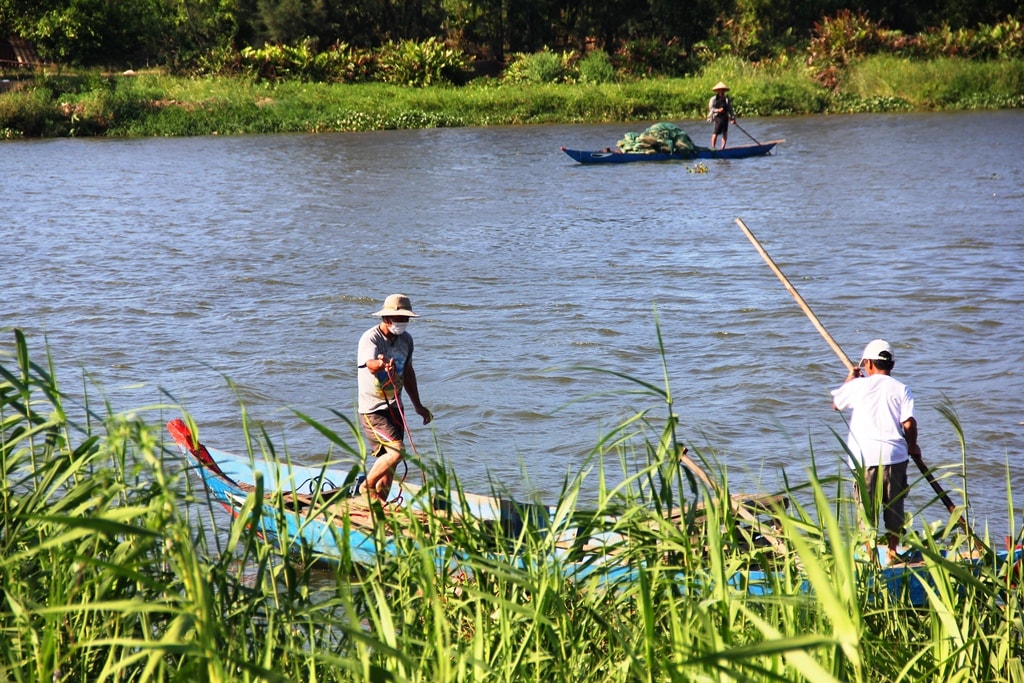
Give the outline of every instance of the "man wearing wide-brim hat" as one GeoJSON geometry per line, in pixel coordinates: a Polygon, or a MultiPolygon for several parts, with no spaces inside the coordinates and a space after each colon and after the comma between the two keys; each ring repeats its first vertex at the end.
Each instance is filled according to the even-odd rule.
{"type": "Polygon", "coordinates": [[[728,129],[730,120],[735,123],[735,115],[730,101],[726,93],[729,89],[725,83],[720,81],[711,89],[714,93],[709,103],[708,121],[713,123],[714,127],[711,139],[711,150],[715,149],[720,134],[722,141],[721,149],[726,149],[728,129]]]}
{"type": "Polygon", "coordinates": [[[363,334],[359,341],[357,354],[358,372],[358,410],[362,426],[376,460],[367,475],[363,490],[374,499],[385,501],[390,491],[396,467],[403,457],[405,432],[407,424],[402,398],[403,390],[425,425],[431,422],[433,415],[421,402],[413,362],[414,339],[406,330],[411,318],[419,317],[413,312],[410,298],[403,294],[392,294],[386,298],[382,308],[372,315],[380,318],[380,322],[363,334]]]}

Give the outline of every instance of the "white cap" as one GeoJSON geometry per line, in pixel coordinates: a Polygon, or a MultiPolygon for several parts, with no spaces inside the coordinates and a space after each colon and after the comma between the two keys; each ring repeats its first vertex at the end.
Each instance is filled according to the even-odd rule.
{"type": "Polygon", "coordinates": [[[868,344],[865,348],[862,355],[862,360],[871,360],[894,361],[894,356],[892,346],[886,341],[881,339],[875,339],[868,344]]]}

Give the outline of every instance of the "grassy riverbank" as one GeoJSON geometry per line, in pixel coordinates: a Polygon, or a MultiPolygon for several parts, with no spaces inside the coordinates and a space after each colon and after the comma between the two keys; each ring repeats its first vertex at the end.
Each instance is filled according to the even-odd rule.
{"type": "MultiPolygon", "coordinates": [[[[724,496],[714,496],[680,467],[674,421],[637,414],[601,441],[592,464],[647,461],[647,467],[624,466],[626,484],[612,491],[597,474],[566,484],[559,513],[576,514],[574,502],[581,490],[598,490],[597,516],[615,514],[614,530],[625,536],[615,563],[579,583],[568,580],[558,563],[528,561],[550,556],[546,536],[534,531],[509,541],[527,561],[522,566],[496,559],[492,533],[471,521],[439,537],[444,520],[393,514],[380,530],[402,521],[412,534],[397,537],[403,558],[382,556],[376,567],[359,569],[343,561],[331,574],[313,570],[308,558],[282,556],[239,522],[226,528],[223,510],[213,508],[164,441],[163,421],[179,414],[175,407],[152,407],[121,414],[91,412],[87,397],[60,394],[53,367],[33,363],[28,343],[19,335],[0,363],[0,675],[11,681],[197,680],[210,681],[655,681],[1021,681],[1024,657],[1021,592],[1007,569],[981,559],[972,571],[940,554],[934,535],[958,550],[971,549],[956,525],[918,525],[942,511],[918,511],[907,542],[922,553],[922,566],[934,583],[926,607],[914,608],[889,592],[873,564],[856,558],[863,543],[835,481],[811,481],[799,491],[783,492],[804,503],[779,512],[780,528],[773,546],[746,535],[724,496]],[[433,557],[440,541],[463,552],[468,574],[437,573],[433,557]],[[727,578],[770,567],[772,595],[754,596],[727,578]],[[667,519],[666,509],[704,501],[706,518],[667,519]],[[632,568],[636,579],[609,589],[610,571],[621,563],[632,568]]],[[[670,393],[645,384],[648,402],[673,410],[670,393]]],[[[459,487],[455,477],[438,466],[429,471],[432,485],[459,487]]],[[[264,457],[267,444],[254,443],[255,457],[264,457]]],[[[345,430],[333,438],[353,443],[345,430]]]]}
{"type": "Polygon", "coordinates": [[[864,58],[845,71],[838,87],[831,91],[815,81],[801,64],[755,65],[735,59],[722,59],[707,67],[701,75],[682,79],[665,78],[600,84],[512,84],[480,78],[465,86],[408,87],[378,83],[330,84],[291,81],[271,83],[240,77],[183,78],[148,72],[133,75],[48,75],[15,82],[0,97],[0,138],[80,136],[170,136],[343,131],[552,123],[613,122],[702,119],[712,84],[722,79],[731,85],[734,105],[741,116],[758,116],[965,109],[1024,108],[1024,60],[972,61],[950,58],[918,62],[881,54],[864,58]]]}

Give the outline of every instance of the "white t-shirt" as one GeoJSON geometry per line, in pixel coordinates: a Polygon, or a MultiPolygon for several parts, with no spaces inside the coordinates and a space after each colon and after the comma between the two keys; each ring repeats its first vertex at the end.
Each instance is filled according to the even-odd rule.
{"type": "MultiPolygon", "coordinates": [[[[894,464],[908,460],[907,444],[903,432],[902,422],[914,417],[914,399],[909,388],[889,375],[875,374],[870,376],[856,378],[831,391],[836,409],[843,410],[851,409],[847,444],[855,459],[867,467],[894,464]]],[[[855,462],[850,461],[851,468],[855,467],[855,462]]]]}

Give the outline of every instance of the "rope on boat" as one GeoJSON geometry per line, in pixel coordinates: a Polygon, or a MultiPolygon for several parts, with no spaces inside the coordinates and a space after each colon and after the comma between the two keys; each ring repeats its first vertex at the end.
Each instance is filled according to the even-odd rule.
{"type": "MultiPolygon", "coordinates": [[[[400,418],[404,433],[408,438],[410,446],[410,450],[418,459],[419,455],[415,445],[398,392],[393,370],[387,370],[387,379],[382,388],[390,385],[394,390],[394,403],[388,402],[389,409],[394,409],[400,418]]],[[[384,504],[388,505],[400,505],[404,500],[402,488],[408,474],[408,464],[404,456],[401,461],[404,466],[404,471],[398,481],[399,492],[395,497],[384,504]]],[[[387,392],[384,391],[385,399],[387,402],[387,392]]],[[[425,472],[423,476],[425,486],[426,481],[425,472]]]]}

